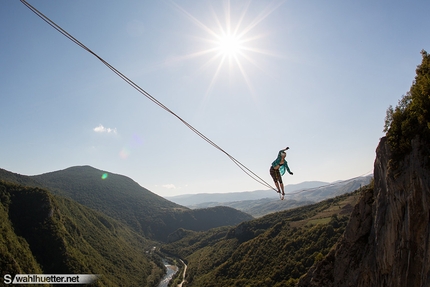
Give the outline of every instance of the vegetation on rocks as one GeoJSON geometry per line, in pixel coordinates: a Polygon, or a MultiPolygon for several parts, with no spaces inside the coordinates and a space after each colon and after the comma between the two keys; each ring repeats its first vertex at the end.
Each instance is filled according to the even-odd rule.
{"type": "MultiPolygon", "coordinates": [[[[406,154],[411,151],[411,141],[418,136],[425,141],[430,142],[430,55],[425,51],[421,50],[422,62],[416,69],[416,76],[410,89],[401,99],[394,109],[391,105],[387,111],[384,130],[386,134],[388,142],[392,148],[393,156],[392,166],[397,167],[406,154]]],[[[430,157],[430,147],[422,147],[423,156],[430,157]]]]}

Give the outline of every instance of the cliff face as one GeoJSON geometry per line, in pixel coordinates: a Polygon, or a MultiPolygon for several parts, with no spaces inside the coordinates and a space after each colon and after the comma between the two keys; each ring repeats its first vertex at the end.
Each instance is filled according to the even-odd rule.
{"type": "Polygon", "coordinates": [[[306,275],[299,281],[298,286],[358,286],[362,287],[375,286],[399,287],[408,286],[430,286],[430,181],[429,158],[422,153],[423,149],[428,149],[428,143],[422,141],[417,137],[412,143],[412,151],[405,156],[399,168],[394,170],[390,168],[389,162],[392,157],[390,147],[383,137],[377,149],[374,167],[374,189],[366,191],[352,213],[350,221],[343,236],[333,250],[321,261],[312,267],[306,275]]]}

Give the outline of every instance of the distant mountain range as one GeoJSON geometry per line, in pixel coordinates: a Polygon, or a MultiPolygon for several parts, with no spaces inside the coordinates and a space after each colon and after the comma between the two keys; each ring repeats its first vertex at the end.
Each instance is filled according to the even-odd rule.
{"type": "Polygon", "coordinates": [[[226,206],[234,208],[249,214],[255,217],[259,217],[267,214],[310,204],[350,192],[354,191],[368,184],[374,176],[369,175],[332,183],[316,181],[305,182],[298,184],[293,184],[285,186],[286,197],[284,201],[279,200],[279,196],[276,192],[268,190],[262,190],[247,192],[224,193],[204,194],[196,194],[182,195],[171,197],[167,197],[170,201],[192,208],[203,208],[219,206],[226,206]]]}
{"type": "MultiPolygon", "coordinates": [[[[279,195],[275,191],[271,190],[257,190],[255,191],[240,192],[224,193],[208,193],[190,194],[174,196],[165,198],[171,201],[184,206],[193,207],[200,204],[205,203],[220,203],[240,201],[249,200],[257,200],[267,198],[279,199],[279,195]]],[[[291,184],[285,186],[285,192],[288,193],[303,189],[319,187],[330,183],[318,181],[310,181],[297,184],[291,184]]]]}

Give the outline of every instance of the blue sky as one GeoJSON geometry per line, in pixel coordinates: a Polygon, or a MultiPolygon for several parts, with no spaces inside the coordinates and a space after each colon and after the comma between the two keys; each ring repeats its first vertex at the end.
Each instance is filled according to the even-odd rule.
{"type": "MultiPolygon", "coordinates": [[[[269,167],[280,149],[289,146],[287,159],[294,176],[284,175],[284,183],[289,184],[315,180],[330,182],[355,177],[372,171],[376,147],[382,134],[386,108],[396,103],[409,89],[415,75],[415,68],[421,62],[421,49],[429,51],[430,1],[230,1],[28,1],[31,4],[256,173],[270,183],[269,167]]],[[[158,107],[125,83],[94,57],[57,32],[34,14],[19,1],[3,1],[0,10],[0,136],[1,140],[0,167],[16,173],[31,175],[44,173],[78,165],[89,165],[104,170],[129,176],[141,185],[162,196],[170,196],[187,193],[248,191],[266,188],[251,179],[223,154],[202,140],[175,118],[158,107]]]]}

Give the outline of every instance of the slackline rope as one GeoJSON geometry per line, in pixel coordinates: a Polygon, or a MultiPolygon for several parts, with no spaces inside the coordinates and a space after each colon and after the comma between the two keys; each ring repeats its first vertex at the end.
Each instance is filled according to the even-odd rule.
{"type": "Polygon", "coordinates": [[[171,110],[164,105],[151,95],[123,74],[94,52],[87,47],[66,31],[39,11],[34,7],[24,0],[19,0],[27,7],[38,16],[56,30],[62,34],[76,44],[94,56],[102,62],[106,66],[131,86],[150,100],[160,107],[174,116],[195,133],[204,140],[214,147],[222,152],[226,155],[244,172],[253,179],[263,185],[267,187],[276,191],[276,189],[256,174],[235,158],[228,153],[191,125],[171,110]]]}
{"type": "MultiPolygon", "coordinates": [[[[127,83],[161,108],[173,115],[191,130],[208,143],[229,157],[243,172],[256,181],[270,189],[279,192],[273,186],[268,183],[223,149],[212,141],[207,137],[159,101],[123,74],[94,52],[87,47],[74,37],[34,7],[24,0],[19,0],[38,16],[56,30],[73,42],[97,58],[106,66],[127,83]]],[[[370,172],[368,172],[360,176],[346,180],[314,188],[303,189],[292,193],[286,193],[285,196],[289,196],[299,194],[307,191],[311,191],[334,185],[334,184],[348,182],[356,179],[370,172]]]]}

